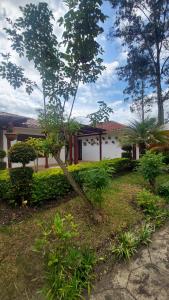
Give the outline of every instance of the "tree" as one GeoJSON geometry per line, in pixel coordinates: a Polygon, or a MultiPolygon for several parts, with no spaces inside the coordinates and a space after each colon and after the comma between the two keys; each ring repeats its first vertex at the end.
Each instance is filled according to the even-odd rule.
{"type": "Polygon", "coordinates": [[[168,97],[163,90],[167,81],[169,66],[169,45],[168,41],[169,35],[169,4],[168,0],[119,0],[110,0],[113,8],[116,9],[116,16],[113,29],[111,33],[111,37],[120,37],[123,41],[123,45],[128,46],[128,58],[135,49],[147,58],[148,65],[149,85],[156,89],[158,109],[158,120],[159,124],[164,124],[164,102],[168,97]]]}
{"type": "MultiPolygon", "coordinates": [[[[80,81],[82,84],[95,82],[104,68],[100,56],[103,51],[96,39],[103,31],[101,23],[105,21],[106,17],[101,11],[102,0],[67,0],[65,2],[68,8],[68,12],[59,21],[59,25],[64,27],[64,31],[62,37],[62,41],[58,42],[57,38],[53,31],[54,17],[46,2],[42,2],[37,5],[28,3],[25,7],[21,7],[22,17],[18,18],[14,23],[9,19],[11,27],[5,30],[12,44],[12,48],[21,56],[25,56],[28,60],[33,62],[35,69],[39,72],[42,83],[44,98],[47,102],[45,110],[40,112],[40,123],[47,137],[47,142],[50,152],[54,157],[76,192],[83,198],[87,199],[69,172],[66,165],[60,158],[60,152],[69,134],[74,132],[76,125],[71,118],[74,105],[80,81]],[[71,107],[69,111],[65,110],[67,106],[71,107]]],[[[0,70],[0,75],[5,78],[16,88],[28,83],[24,75],[23,68],[12,64],[12,73],[11,70],[11,63],[9,59],[2,62],[0,70]]],[[[34,83],[28,81],[32,89],[35,86],[34,83]]],[[[28,92],[33,91],[29,88],[28,92]]]]}
{"type": "Polygon", "coordinates": [[[118,69],[118,73],[119,77],[121,80],[125,80],[127,82],[127,86],[124,90],[124,94],[129,96],[125,97],[125,101],[129,101],[129,100],[133,103],[130,107],[131,112],[136,112],[141,120],[144,121],[145,118],[147,113],[151,111],[151,108],[154,101],[154,97],[147,96],[147,93],[149,93],[147,82],[149,78],[148,70],[149,66],[149,64],[148,57],[144,56],[144,54],[139,52],[136,46],[128,53],[127,62],[126,66],[120,67],[118,69]]]}
{"type": "Polygon", "coordinates": [[[121,138],[121,141],[122,145],[130,145],[137,144],[139,147],[139,152],[140,154],[144,154],[146,150],[150,148],[151,144],[157,144],[166,143],[167,140],[168,142],[168,136],[163,133],[162,128],[159,127],[158,123],[155,118],[147,118],[142,122],[136,120],[130,123],[126,130],[121,138]]]}
{"type": "Polygon", "coordinates": [[[95,112],[88,115],[87,114],[87,119],[88,117],[92,126],[96,126],[99,123],[103,121],[105,122],[109,121],[110,116],[113,112],[113,109],[107,105],[104,101],[100,101],[96,102],[99,104],[99,110],[95,112]]]}

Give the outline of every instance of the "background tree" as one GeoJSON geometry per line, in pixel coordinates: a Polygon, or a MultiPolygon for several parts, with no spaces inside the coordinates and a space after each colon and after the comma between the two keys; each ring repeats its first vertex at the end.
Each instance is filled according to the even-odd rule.
{"type": "Polygon", "coordinates": [[[154,101],[154,98],[147,95],[149,92],[148,88],[149,70],[149,61],[147,56],[145,56],[142,52],[141,54],[135,46],[128,54],[127,60],[127,64],[125,66],[121,67],[118,68],[118,73],[119,77],[121,80],[125,80],[127,82],[127,86],[124,90],[124,94],[129,96],[125,97],[125,101],[131,101],[132,103],[130,107],[131,112],[134,112],[138,114],[139,117],[143,122],[145,118],[147,114],[147,113],[151,111],[151,108],[154,101]]]}
{"type": "Polygon", "coordinates": [[[123,45],[127,46],[128,50],[128,58],[137,48],[137,51],[143,54],[148,60],[148,65],[149,85],[156,89],[158,109],[158,120],[159,124],[164,124],[164,102],[168,97],[165,93],[165,84],[167,81],[169,66],[169,44],[168,40],[169,36],[169,4],[168,0],[118,0],[109,0],[115,10],[116,16],[112,31],[110,36],[121,38],[123,41],[123,45]]]}
{"type": "MultiPolygon", "coordinates": [[[[85,198],[79,187],[74,180],[68,171],[65,163],[60,158],[60,153],[68,135],[75,131],[71,117],[80,81],[82,84],[95,82],[104,68],[100,56],[103,51],[96,39],[103,31],[101,24],[106,18],[101,10],[102,0],[93,1],[89,0],[65,0],[68,9],[67,13],[59,21],[59,25],[63,26],[64,30],[61,42],[58,42],[57,38],[53,31],[54,17],[46,2],[42,2],[37,5],[28,3],[25,7],[21,7],[22,17],[18,18],[14,23],[8,19],[11,28],[7,28],[6,32],[11,42],[12,49],[16,50],[20,57],[25,56],[28,60],[33,62],[35,69],[39,72],[42,83],[44,97],[47,103],[44,111],[40,113],[40,122],[47,137],[49,149],[71,184],[75,190],[81,197],[85,198]],[[69,103],[70,110],[66,111],[66,103],[69,103]]],[[[4,60],[0,69],[0,75],[5,78],[16,88],[27,83],[22,68],[12,64],[13,71],[11,73],[11,62],[4,60]]],[[[32,82],[31,88],[35,87],[32,82]]],[[[29,92],[33,91],[29,88],[29,92]]]]}
{"type": "Polygon", "coordinates": [[[87,114],[87,119],[88,117],[92,126],[96,126],[99,123],[103,121],[105,122],[109,121],[110,117],[110,116],[113,112],[113,109],[107,105],[104,101],[98,101],[99,107],[98,111],[95,112],[88,115],[87,114]]]}
{"type": "Polygon", "coordinates": [[[151,144],[160,144],[168,142],[168,138],[164,132],[163,134],[162,128],[160,128],[158,123],[156,119],[154,118],[147,118],[142,122],[136,120],[130,123],[129,125],[126,129],[122,137],[121,136],[121,141],[122,145],[133,145],[135,144],[139,146],[139,153],[140,155],[145,153],[146,149],[150,148],[151,144]]]}

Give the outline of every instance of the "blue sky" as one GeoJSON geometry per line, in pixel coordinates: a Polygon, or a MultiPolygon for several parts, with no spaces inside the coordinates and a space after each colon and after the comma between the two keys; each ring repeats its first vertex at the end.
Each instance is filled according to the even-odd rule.
{"type": "MultiPolygon", "coordinates": [[[[125,63],[126,59],[126,49],[122,48],[120,39],[112,41],[107,38],[113,19],[113,11],[107,1],[103,4],[104,13],[109,16],[104,26],[104,34],[100,36],[98,40],[102,45],[104,52],[103,58],[106,69],[95,84],[80,87],[74,109],[73,115],[83,122],[87,122],[86,115],[97,110],[97,101],[104,101],[114,109],[114,113],[111,118],[122,123],[126,123],[133,118],[137,117],[130,113],[129,103],[124,103],[123,89],[125,85],[125,83],[118,80],[116,72],[116,68],[125,63]]],[[[30,96],[25,93],[24,89],[15,90],[4,80],[0,80],[0,110],[24,115],[26,116],[37,117],[37,109],[42,107],[43,102],[41,93],[36,89],[30,96]]],[[[26,0],[0,0],[0,37],[1,41],[0,46],[0,52],[10,51],[10,43],[3,32],[3,28],[6,24],[5,17],[7,16],[14,20],[20,13],[18,8],[21,4],[23,6],[30,1],[26,0]]],[[[38,74],[35,72],[33,66],[24,59],[20,60],[16,54],[17,53],[12,53],[13,61],[18,64],[24,66],[26,75],[32,79],[38,82],[39,80],[38,74]]],[[[56,20],[65,13],[65,7],[62,0],[50,0],[47,1],[52,9],[56,20]]],[[[60,29],[55,28],[55,32],[57,35],[61,35],[60,29]]],[[[30,2],[38,3],[38,0],[33,0],[30,2]]]]}

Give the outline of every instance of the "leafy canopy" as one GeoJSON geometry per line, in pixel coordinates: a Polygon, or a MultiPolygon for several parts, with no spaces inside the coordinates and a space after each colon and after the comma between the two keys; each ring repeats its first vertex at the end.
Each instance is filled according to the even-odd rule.
{"type": "Polygon", "coordinates": [[[99,107],[98,111],[95,112],[88,115],[87,114],[87,118],[89,118],[90,122],[93,126],[95,126],[99,123],[103,121],[105,122],[109,121],[110,116],[113,112],[113,109],[107,105],[104,101],[98,101],[99,107]]]}
{"type": "Polygon", "coordinates": [[[168,91],[166,91],[166,85],[168,82],[169,58],[169,48],[168,44],[169,30],[169,24],[168,20],[169,16],[169,4],[168,0],[113,0],[109,0],[115,12],[115,20],[110,35],[112,38],[117,37],[122,39],[123,46],[127,47],[128,57],[127,65],[125,67],[123,71],[127,70],[128,71],[124,76],[129,84],[129,92],[133,92],[136,87],[139,92],[138,79],[146,81],[149,87],[156,90],[158,109],[158,122],[163,125],[164,121],[164,101],[168,99],[168,91]],[[134,59],[135,61],[135,66],[139,73],[134,72],[134,59]]]}
{"type": "MultiPolygon", "coordinates": [[[[25,57],[34,64],[34,68],[39,72],[41,80],[41,86],[45,101],[45,108],[40,114],[40,122],[46,134],[53,143],[57,145],[56,149],[61,148],[72,128],[72,124],[76,125],[71,118],[80,81],[82,84],[95,82],[104,68],[101,57],[103,50],[97,41],[97,36],[103,32],[101,25],[107,18],[101,11],[102,0],[85,0],[75,1],[65,1],[67,8],[67,13],[56,22],[53,14],[47,3],[41,1],[38,5],[30,3],[20,8],[22,15],[13,22],[9,19],[9,27],[5,30],[11,42],[11,47],[17,52],[20,57],[25,57]],[[59,42],[54,32],[54,22],[63,28],[63,36],[59,42]]],[[[23,68],[17,66],[10,61],[10,55],[5,55],[0,66],[0,76],[7,79],[14,88],[18,88],[24,84],[26,88],[26,91],[30,93],[36,85],[25,77],[23,68]]]]}

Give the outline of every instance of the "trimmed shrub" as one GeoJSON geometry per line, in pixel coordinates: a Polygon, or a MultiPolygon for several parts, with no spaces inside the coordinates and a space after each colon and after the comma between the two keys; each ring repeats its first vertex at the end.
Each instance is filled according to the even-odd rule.
{"type": "Polygon", "coordinates": [[[7,171],[0,171],[0,199],[5,200],[5,201],[9,199],[10,189],[11,191],[11,186],[9,178],[9,175],[7,171]]]}
{"type": "Polygon", "coordinates": [[[6,162],[0,161],[0,170],[5,170],[6,168],[6,164],[7,166],[6,162]]]}
{"type": "Polygon", "coordinates": [[[25,168],[16,168],[10,169],[10,173],[11,191],[11,200],[10,202],[18,205],[22,205],[23,202],[26,201],[26,203],[30,203],[32,190],[32,183],[33,173],[33,169],[28,167],[23,167],[25,168]]]}
{"type": "Polygon", "coordinates": [[[17,143],[13,145],[10,149],[8,153],[10,161],[14,163],[20,163],[24,166],[23,167],[31,161],[34,161],[36,158],[36,153],[33,147],[30,145],[24,142],[17,142],[17,143]]]}
{"type": "Polygon", "coordinates": [[[4,157],[5,159],[6,153],[4,150],[0,149],[0,170],[2,170],[6,169],[6,162],[3,162],[4,157]]]}
{"type": "MultiPolygon", "coordinates": [[[[53,169],[44,170],[37,173],[33,175],[33,181],[31,203],[33,205],[37,205],[43,203],[44,201],[55,200],[59,197],[62,197],[73,191],[72,188],[63,173],[61,169],[57,168],[51,168],[53,169]]],[[[81,173],[84,171],[95,169],[100,169],[101,167],[106,168],[111,176],[114,174],[119,174],[123,172],[129,171],[133,169],[133,162],[127,159],[121,158],[109,160],[104,160],[100,162],[92,163],[83,163],[76,165],[69,166],[69,170],[72,174],[77,182],[82,186],[83,182],[82,176],[80,176],[79,172],[81,173]]],[[[0,187],[2,182],[3,189],[4,193],[0,191],[0,198],[4,199],[11,198],[4,192],[9,189],[9,185],[10,185],[8,172],[0,172],[0,187]]]]}
{"type": "Polygon", "coordinates": [[[6,153],[4,150],[0,149],[0,160],[1,162],[4,157],[5,159],[6,153]]]}

